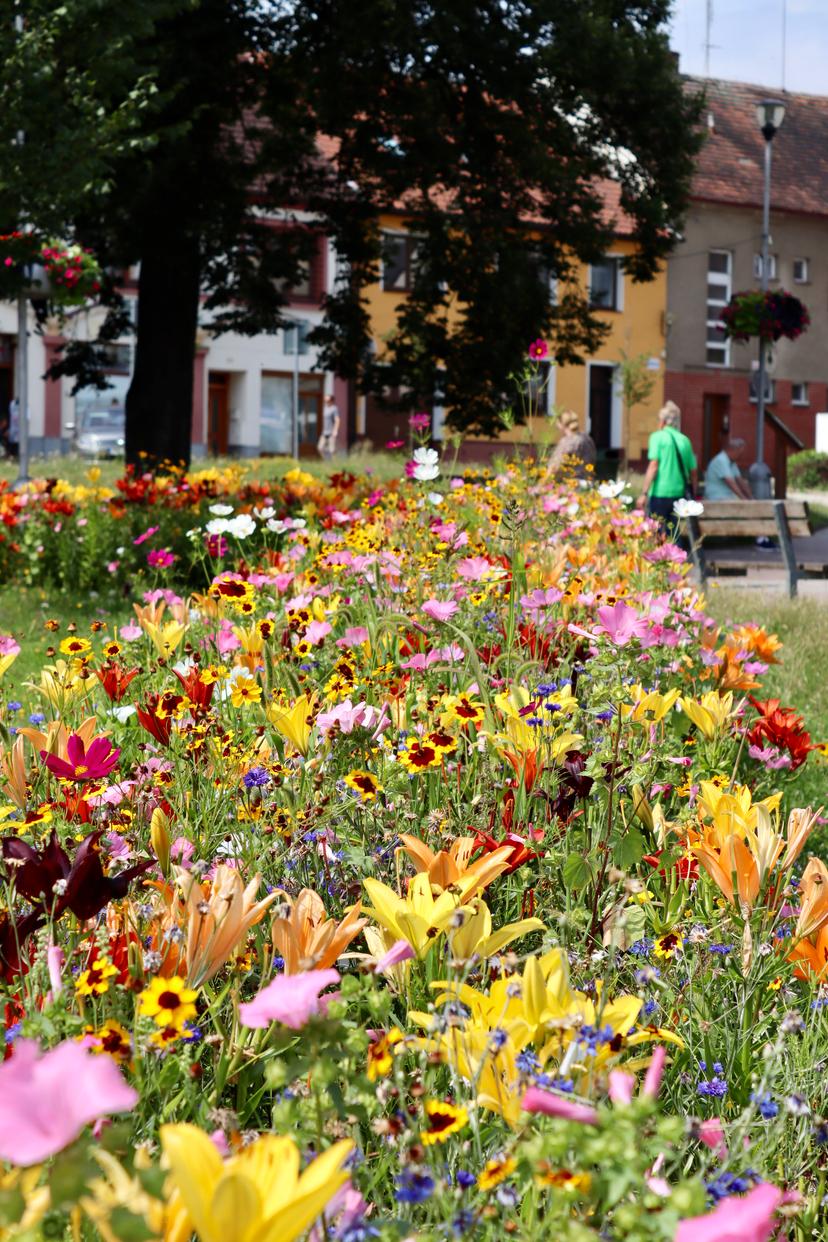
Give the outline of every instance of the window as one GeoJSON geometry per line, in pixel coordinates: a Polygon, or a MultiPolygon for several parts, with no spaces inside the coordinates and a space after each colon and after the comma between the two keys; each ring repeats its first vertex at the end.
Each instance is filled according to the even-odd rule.
{"type": "MultiPolygon", "coordinates": [[[[777,256],[774,254],[768,254],[768,281],[777,280],[777,256]]],[[[761,280],[762,276],[762,257],[761,253],[755,253],[754,258],[753,271],[755,279],[761,280]]]]}
{"type": "MultiPolygon", "coordinates": [[[[765,379],[765,405],[768,406],[774,404],[776,400],[776,395],[775,382],[766,372],[765,379]]],[[[750,394],[750,402],[755,404],[758,400],[759,382],[758,371],[754,371],[751,375],[749,386],[750,394]]]]}
{"type": "Polygon", "coordinates": [[[730,300],[732,289],[732,255],[730,251],[717,250],[709,252],[706,303],[706,365],[725,367],[730,366],[730,342],[725,336],[720,319],[721,312],[730,300]]]}
{"type": "Polygon", "coordinates": [[[809,405],[809,387],[807,382],[794,382],[792,385],[792,395],[791,399],[793,405],[805,406],[809,405]]]}
{"type": "MultiPolygon", "coordinates": [[[[294,414],[293,379],[292,375],[263,373],[261,381],[260,436],[260,452],[289,455],[292,451],[294,414]]],[[[305,456],[312,453],[318,439],[324,376],[300,373],[298,380],[296,417],[297,421],[297,439],[300,455],[305,456]]]]}
{"type": "Polygon", "coordinates": [[[595,264],[591,265],[589,277],[590,291],[590,306],[595,309],[620,310],[620,292],[621,282],[620,263],[618,258],[609,256],[595,264]]]}
{"type": "Polygon", "coordinates": [[[406,292],[412,288],[419,242],[417,238],[408,235],[387,233],[383,235],[382,247],[383,265],[382,282],[384,290],[406,292]]]}
{"type": "Polygon", "coordinates": [[[809,260],[806,258],[795,258],[793,261],[793,279],[794,283],[802,284],[809,283],[809,260]]]}

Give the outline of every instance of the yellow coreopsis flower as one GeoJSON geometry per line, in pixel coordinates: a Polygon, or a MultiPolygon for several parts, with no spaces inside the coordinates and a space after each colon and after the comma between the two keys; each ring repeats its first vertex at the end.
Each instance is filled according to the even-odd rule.
{"type": "Polygon", "coordinates": [[[241,675],[233,679],[230,684],[232,706],[237,708],[256,703],[262,698],[262,689],[255,679],[246,675],[241,675]]]}
{"type": "Polygon", "coordinates": [[[290,708],[286,709],[275,703],[269,706],[266,713],[269,720],[303,758],[308,754],[313,726],[313,714],[317,699],[315,694],[302,694],[290,708]]]}
{"type": "Polygon", "coordinates": [[[305,1232],[348,1177],[342,1166],[354,1147],[350,1139],[338,1142],[300,1171],[300,1150],[291,1138],[264,1135],[224,1162],[208,1136],[191,1124],[161,1126],[161,1145],[171,1172],[171,1180],[201,1242],[292,1242],[305,1232]]]}
{"type": "Polygon", "coordinates": [[[703,695],[698,700],[682,697],[680,701],[680,708],[696,726],[707,740],[711,740],[725,731],[729,722],[735,715],[732,691],[722,694],[714,690],[703,695]]]}

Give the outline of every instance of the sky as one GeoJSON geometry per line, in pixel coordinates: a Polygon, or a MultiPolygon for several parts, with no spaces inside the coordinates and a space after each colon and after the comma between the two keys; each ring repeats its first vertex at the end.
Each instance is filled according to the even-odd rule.
{"type": "MultiPolygon", "coordinates": [[[[754,83],[773,88],[817,94],[828,94],[828,0],[712,0],[713,14],[709,68],[710,76],[754,83]],[[786,32],[783,58],[783,15],[786,32]]],[[[681,72],[704,75],[707,0],[675,0],[671,32],[671,46],[679,53],[681,72]]]]}

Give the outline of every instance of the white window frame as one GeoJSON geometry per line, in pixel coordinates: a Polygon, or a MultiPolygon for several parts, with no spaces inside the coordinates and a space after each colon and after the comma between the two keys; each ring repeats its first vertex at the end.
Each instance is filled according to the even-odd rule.
{"type": "Polygon", "coordinates": [[[731,343],[729,339],[720,339],[714,334],[721,326],[718,313],[727,305],[732,295],[733,275],[733,251],[718,249],[713,249],[708,252],[708,265],[706,277],[706,321],[705,366],[717,368],[728,368],[731,364],[731,343]],[[727,272],[710,271],[710,258],[714,255],[727,256],[727,272]],[[713,300],[709,297],[709,285],[721,287],[721,297],[713,300]],[[723,356],[721,361],[716,362],[709,360],[708,353],[714,349],[720,351],[723,356]],[[711,316],[711,310],[716,312],[711,316]]]}
{"type": "Polygon", "coordinates": [[[588,270],[588,295],[590,307],[598,313],[613,312],[613,313],[624,312],[624,272],[621,261],[622,256],[617,254],[609,253],[604,256],[604,262],[611,261],[615,266],[615,304],[611,306],[593,306],[592,301],[593,271],[594,267],[590,264],[588,270]]]}
{"type": "MultiPolygon", "coordinates": [[[[768,253],[768,281],[775,281],[777,278],[777,269],[778,271],[777,256],[775,253],[768,253]]],[[[762,277],[762,253],[754,252],[753,271],[754,279],[761,281],[762,277]]]]}
{"type": "Polygon", "coordinates": [[[805,381],[794,381],[792,384],[792,393],[791,404],[798,407],[806,407],[810,406],[809,382],[805,381]],[[796,388],[802,389],[802,394],[798,399],[795,393],[796,388]]]}
{"type": "Polygon", "coordinates": [[[809,259],[806,257],[794,257],[792,265],[792,275],[793,283],[800,284],[806,284],[810,283],[810,272],[809,259]],[[802,275],[796,276],[797,264],[802,264],[802,275]]]}
{"type": "MultiPolygon", "coordinates": [[[[774,378],[766,372],[765,378],[768,394],[764,405],[768,406],[776,404],[777,398],[776,382],[774,378]]],[[[749,396],[749,400],[751,404],[757,404],[758,400],[758,371],[752,371],[749,383],[752,390],[755,381],[756,391],[750,391],[749,396]]]]}

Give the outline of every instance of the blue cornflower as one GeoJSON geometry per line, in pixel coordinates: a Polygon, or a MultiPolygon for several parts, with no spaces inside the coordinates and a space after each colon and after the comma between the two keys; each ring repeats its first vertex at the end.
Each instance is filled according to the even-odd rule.
{"type": "Polygon", "coordinates": [[[649,1019],[655,1014],[659,1007],[657,1002],[653,999],[648,999],[645,1003],[642,1009],[642,1014],[644,1018],[649,1019]]]}
{"type": "Polygon", "coordinates": [[[283,957],[277,955],[273,959],[272,963],[274,971],[284,971],[285,962],[283,957]]]}
{"type": "Polygon", "coordinates": [[[539,1074],[535,1081],[535,1085],[545,1089],[556,1090],[565,1093],[574,1093],[574,1081],[570,1079],[556,1077],[546,1074],[539,1074]]]}
{"type": "Polygon", "coordinates": [[[538,685],[536,694],[540,697],[547,697],[557,692],[558,686],[556,682],[552,682],[550,683],[542,683],[538,685]]]}
{"type": "Polygon", "coordinates": [[[5,1042],[7,1045],[11,1045],[20,1033],[22,1024],[19,1022],[8,1027],[5,1032],[5,1042]]]}
{"type": "Polygon", "coordinates": [[[535,1053],[529,1049],[525,1049],[516,1056],[515,1061],[516,1066],[521,1073],[532,1074],[539,1068],[540,1063],[535,1053]]]}
{"type": "Polygon", "coordinates": [[[501,1029],[496,1029],[491,1032],[490,1039],[490,1044],[493,1051],[498,1051],[504,1046],[508,1039],[508,1033],[501,1029]]]}
{"type": "Polygon", "coordinates": [[[182,1032],[182,1039],[188,1043],[194,1043],[199,1041],[203,1038],[203,1034],[200,1028],[189,1023],[186,1023],[182,1032]]]}
{"type": "Polygon", "coordinates": [[[605,709],[595,714],[595,719],[604,723],[609,723],[614,718],[614,713],[612,709],[605,709]]]}
{"type": "Polygon", "coordinates": [[[33,725],[37,726],[45,722],[46,716],[42,713],[36,712],[29,715],[29,723],[33,725]]]}
{"type": "Polygon", "coordinates": [[[518,1192],[515,1187],[503,1184],[498,1187],[495,1193],[495,1196],[502,1207],[511,1208],[517,1205],[518,1199],[518,1192]]]}
{"type": "Polygon", "coordinates": [[[697,1093],[703,1096],[720,1098],[726,1095],[728,1088],[726,1080],[715,1076],[712,1080],[701,1080],[697,1085],[697,1093]]]}
{"type": "Polygon", "coordinates": [[[635,972],[634,977],[636,983],[640,986],[646,986],[654,982],[660,978],[660,969],[650,966],[645,966],[635,972]]]}
{"type": "Polygon", "coordinates": [[[549,702],[545,704],[545,709],[551,713],[558,712],[562,710],[561,704],[553,702],[549,702]]]}
{"type": "Polygon", "coordinates": [[[256,766],[249,770],[243,777],[243,784],[246,789],[265,787],[270,783],[270,777],[266,770],[260,766],[256,766]]]}
{"type": "Polygon", "coordinates": [[[340,1242],[368,1242],[369,1239],[376,1238],[380,1236],[379,1230],[374,1226],[363,1220],[348,1226],[340,1236],[340,1242]]]}
{"type": "Polygon", "coordinates": [[[7,705],[7,712],[17,712],[21,710],[23,705],[20,701],[10,701],[7,705]]]}
{"type": "Polygon", "coordinates": [[[707,1184],[708,1193],[715,1204],[733,1195],[744,1194],[759,1180],[755,1172],[748,1169],[744,1174],[740,1175],[732,1172],[724,1172],[711,1182],[707,1184]]]}
{"type": "Polygon", "coordinates": [[[728,944],[711,944],[707,946],[710,953],[725,956],[733,951],[733,946],[728,944]]]}
{"type": "Polygon", "coordinates": [[[395,1198],[400,1202],[415,1204],[427,1201],[435,1191],[435,1181],[427,1171],[411,1167],[403,1170],[397,1179],[395,1194],[395,1198]]]}
{"type": "Polygon", "coordinates": [[[461,1236],[466,1233],[474,1226],[476,1219],[476,1213],[470,1209],[462,1209],[454,1218],[452,1222],[452,1231],[457,1236],[461,1236]]]}
{"type": "Polygon", "coordinates": [[[765,1119],[771,1119],[777,1116],[779,1112],[779,1106],[772,1098],[769,1094],[762,1095],[754,1094],[750,1098],[756,1105],[761,1116],[765,1119]]]}
{"type": "Polygon", "coordinates": [[[465,1170],[458,1170],[455,1179],[458,1186],[463,1190],[468,1189],[476,1184],[476,1179],[475,1175],[465,1170]]]}
{"type": "Polygon", "coordinates": [[[715,1061],[712,1066],[714,1075],[719,1076],[724,1073],[724,1068],[721,1062],[715,1061]]]}
{"type": "Polygon", "coordinates": [[[542,718],[534,716],[526,718],[525,723],[533,727],[541,727],[544,723],[542,718]]]}
{"type": "Polygon", "coordinates": [[[654,941],[650,938],[646,937],[636,941],[630,946],[629,951],[632,955],[643,957],[648,956],[654,947],[654,941]]]}

